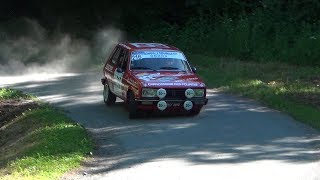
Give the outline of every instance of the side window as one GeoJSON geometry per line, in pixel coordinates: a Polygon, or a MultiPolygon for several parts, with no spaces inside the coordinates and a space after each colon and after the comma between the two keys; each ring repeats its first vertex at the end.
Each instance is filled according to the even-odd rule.
{"type": "Polygon", "coordinates": [[[121,67],[121,65],[123,61],[124,57],[124,52],[126,52],[122,49],[121,48],[120,54],[118,60],[116,64],[117,64],[117,67],[121,67]]]}
{"type": "Polygon", "coordinates": [[[119,47],[118,46],[114,53],[111,59],[111,61],[113,64],[117,64],[117,62],[119,58],[121,52],[121,48],[119,47]]]}
{"type": "Polygon", "coordinates": [[[121,67],[121,69],[123,69],[125,71],[127,67],[128,57],[128,51],[126,50],[123,51],[123,57],[122,55],[121,59],[120,63],[122,63],[118,66],[121,67]]]}
{"type": "Polygon", "coordinates": [[[125,49],[121,47],[117,47],[115,50],[111,59],[112,64],[113,64],[122,69],[125,71],[127,66],[128,56],[128,51],[125,49]]]}

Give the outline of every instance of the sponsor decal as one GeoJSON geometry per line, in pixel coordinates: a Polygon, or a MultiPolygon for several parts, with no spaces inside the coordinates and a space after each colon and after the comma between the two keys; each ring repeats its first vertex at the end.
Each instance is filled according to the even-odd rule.
{"type": "Polygon", "coordinates": [[[130,47],[124,44],[119,44],[119,45],[124,47],[128,49],[132,49],[130,47]]]}
{"type": "Polygon", "coordinates": [[[150,73],[140,73],[135,76],[139,77],[147,75],[150,75],[150,73]]]}
{"type": "Polygon", "coordinates": [[[153,74],[145,73],[141,73],[136,75],[140,80],[147,81],[156,80],[160,82],[182,82],[185,80],[178,80],[177,75],[167,76],[161,76],[161,74],[159,73],[153,74]]]}
{"type": "Polygon", "coordinates": [[[158,80],[162,82],[173,82],[173,81],[177,82],[177,78],[175,77],[161,77],[156,80],[158,80]]]}
{"type": "Polygon", "coordinates": [[[195,86],[199,86],[199,83],[191,83],[175,82],[161,82],[157,83],[147,83],[148,86],[186,86],[190,87],[195,86]]]}
{"type": "Polygon", "coordinates": [[[176,77],[178,76],[173,76],[175,75],[171,76],[166,76],[157,78],[156,80],[160,82],[185,82],[185,80],[181,79],[180,80],[176,77]]]}
{"type": "Polygon", "coordinates": [[[163,44],[155,43],[131,43],[131,45],[132,45],[139,48],[145,48],[143,47],[148,48],[169,48],[169,47],[163,44]]]}
{"type": "Polygon", "coordinates": [[[193,78],[188,78],[186,79],[191,81],[193,80],[197,80],[199,79],[195,77],[193,78]]]}
{"type": "Polygon", "coordinates": [[[106,70],[112,72],[113,68],[110,64],[107,64],[105,67],[106,70]]]}
{"type": "Polygon", "coordinates": [[[141,73],[136,75],[140,80],[148,81],[157,79],[158,76],[159,78],[160,74],[160,73],[153,74],[145,73],[141,73]]]}
{"type": "Polygon", "coordinates": [[[204,85],[203,83],[193,82],[189,82],[187,83],[186,80],[198,80],[198,78],[179,79],[177,78],[183,74],[173,74],[169,76],[164,76],[159,73],[140,73],[136,75],[137,78],[144,81],[150,81],[155,80],[159,82],[157,83],[167,83],[164,85],[172,85],[172,83],[176,83],[173,85],[184,86],[189,86],[185,84],[191,84],[189,85],[191,86],[199,86],[203,87],[204,85]]]}
{"type": "Polygon", "coordinates": [[[139,60],[149,58],[155,59],[156,58],[168,58],[179,59],[186,60],[185,56],[180,52],[178,51],[133,51],[131,55],[131,60],[139,60]]]}
{"type": "Polygon", "coordinates": [[[135,80],[130,78],[127,80],[127,83],[136,88],[137,86],[137,84],[135,80]]]}
{"type": "Polygon", "coordinates": [[[123,90],[121,86],[122,81],[123,77],[123,73],[120,73],[115,70],[114,73],[114,77],[115,81],[114,86],[114,90],[115,94],[120,95],[122,95],[123,90]]]}

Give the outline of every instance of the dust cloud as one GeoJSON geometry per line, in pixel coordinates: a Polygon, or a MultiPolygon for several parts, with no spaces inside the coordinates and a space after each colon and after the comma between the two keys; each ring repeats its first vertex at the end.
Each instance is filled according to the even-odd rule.
{"type": "Polygon", "coordinates": [[[121,31],[111,27],[99,30],[90,40],[75,38],[70,34],[65,34],[58,31],[50,31],[50,33],[36,21],[28,18],[23,18],[10,22],[0,24],[0,76],[20,75],[61,73],[80,72],[88,70],[93,65],[98,65],[104,62],[107,55],[112,49],[114,44],[122,40],[123,34],[121,31]]]}

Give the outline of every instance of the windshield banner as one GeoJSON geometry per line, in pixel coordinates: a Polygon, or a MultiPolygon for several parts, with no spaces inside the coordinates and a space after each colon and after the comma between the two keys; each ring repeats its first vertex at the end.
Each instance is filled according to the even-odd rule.
{"type": "Polygon", "coordinates": [[[155,59],[156,58],[169,58],[185,60],[185,56],[180,52],[176,51],[133,51],[131,55],[131,60],[139,60],[149,58],[155,59]]]}

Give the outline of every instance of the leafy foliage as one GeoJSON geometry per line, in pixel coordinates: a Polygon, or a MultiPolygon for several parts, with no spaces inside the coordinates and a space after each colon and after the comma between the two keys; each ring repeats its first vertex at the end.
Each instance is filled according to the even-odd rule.
{"type": "Polygon", "coordinates": [[[218,17],[213,20],[211,17],[201,16],[191,19],[181,28],[175,25],[166,24],[155,27],[147,26],[141,34],[142,40],[151,40],[172,43],[186,51],[190,52],[199,53],[221,57],[231,57],[243,60],[268,61],[283,62],[300,65],[320,65],[320,30],[318,23],[312,24],[289,19],[281,19],[282,14],[277,17],[269,16],[269,10],[259,9],[253,13],[248,15],[242,15],[236,18],[222,17],[218,17]]]}
{"type": "Polygon", "coordinates": [[[159,1],[144,0],[136,2],[126,0],[112,1],[42,1],[34,0],[23,2],[13,0],[5,3],[0,8],[0,21],[6,22],[7,19],[25,16],[35,18],[53,34],[57,31],[69,32],[74,36],[79,36],[90,38],[96,29],[110,25],[115,26],[127,32],[128,40],[149,41],[154,41],[174,44],[183,50],[223,57],[232,57],[244,60],[284,62],[301,65],[320,65],[320,20],[320,0],[263,0],[259,1],[239,0],[185,0],[171,1],[167,0],[159,1]],[[16,9],[16,13],[12,15],[12,9],[16,9]],[[17,9],[18,5],[23,9],[17,9]]]}

